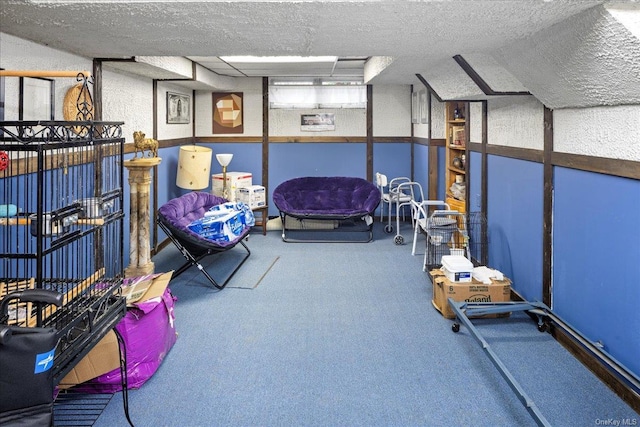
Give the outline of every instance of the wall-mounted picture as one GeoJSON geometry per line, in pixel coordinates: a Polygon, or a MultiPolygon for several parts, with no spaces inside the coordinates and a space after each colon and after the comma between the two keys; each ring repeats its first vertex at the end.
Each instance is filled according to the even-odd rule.
{"type": "Polygon", "coordinates": [[[235,134],[244,132],[243,123],[243,93],[213,93],[213,134],[235,134]]]}
{"type": "Polygon", "coordinates": [[[412,92],[412,100],[411,109],[412,119],[412,123],[419,123],[419,103],[418,92],[412,92]]]}
{"type": "Polygon", "coordinates": [[[20,77],[19,110],[19,120],[54,120],[55,102],[55,83],[53,79],[42,78],[20,77]]]}
{"type": "Polygon", "coordinates": [[[190,101],[190,96],[182,94],[167,92],[166,107],[166,124],[186,124],[190,123],[190,112],[191,108],[190,101]]]}
{"type": "Polygon", "coordinates": [[[335,115],[332,113],[323,113],[321,114],[301,114],[301,131],[335,131],[335,115]]]}
{"type": "Polygon", "coordinates": [[[425,124],[429,123],[428,122],[428,111],[427,94],[426,90],[423,90],[419,92],[419,101],[420,119],[420,123],[425,124]]]}

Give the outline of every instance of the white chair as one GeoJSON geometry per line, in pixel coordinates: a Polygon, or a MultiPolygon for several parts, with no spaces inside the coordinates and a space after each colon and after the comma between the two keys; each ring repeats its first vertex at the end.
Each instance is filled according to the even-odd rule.
{"type": "Polygon", "coordinates": [[[416,254],[416,247],[418,234],[422,232],[426,234],[428,227],[427,221],[429,220],[428,215],[428,207],[443,207],[447,210],[450,210],[449,204],[441,200],[424,200],[420,202],[416,201],[411,201],[413,219],[414,221],[414,230],[412,250],[412,256],[416,254]]]}
{"type": "MultiPolygon", "coordinates": [[[[384,216],[385,204],[387,208],[388,218],[388,224],[385,228],[385,232],[389,233],[393,233],[393,227],[391,224],[391,215],[393,204],[399,204],[408,203],[411,199],[411,195],[398,191],[398,186],[403,183],[412,182],[408,177],[399,177],[392,179],[389,183],[387,176],[380,173],[376,173],[376,184],[380,191],[382,204],[380,210],[380,221],[384,222],[384,216]]],[[[396,215],[399,215],[399,211],[396,208],[396,215]]]]}

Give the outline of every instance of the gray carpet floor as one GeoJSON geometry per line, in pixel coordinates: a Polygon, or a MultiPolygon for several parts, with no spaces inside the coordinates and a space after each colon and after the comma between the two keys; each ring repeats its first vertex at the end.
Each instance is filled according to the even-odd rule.
{"type": "MultiPolygon", "coordinates": [[[[253,254],[222,291],[215,291],[194,267],[169,284],[176,299],[175,311],[178,340],[154,376],[139,389],[129,391],[130,416],[136,426],[524,426],[536,424],[465,327],[455,335],[451,330],[452,321],[444,318],[431,306],[432,286],[421,266],[422,256],[411,256],[411,226],[402,226],[406,244],[399,247],[393,243],[394,234],[385,234],[381,224],[376,223],[373,243],[283,243],[279,231],[269,231],[265,237],[255,229],[247,242],[253,254]]],[[[535,324],[524,314],[505,319],[482,320],[475,323],[551,424],[557,426],[597,426],[609,420],[640,420],[639,416],[547,334],[538,332],[535,324]]],[[[100,427],[127,426],[119,393],[112,399],[95,424],[100,427]]],[[[239,255],[240,248],[212,258],[206,269],[216,278],[224,278],[239,255]]],[[[177,268],[184,260],[172,244],[154,258],[157,273],[177,268]]]]}

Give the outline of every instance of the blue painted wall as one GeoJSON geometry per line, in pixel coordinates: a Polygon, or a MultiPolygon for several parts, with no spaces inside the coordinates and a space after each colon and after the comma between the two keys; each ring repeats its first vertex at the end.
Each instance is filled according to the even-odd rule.
{"type": "MultiPolygon", "coordinates": [[[[230,153],[234,155],[233,159],[228,167],[228,171],[247,172],[252,173],[252,181],[253,185],[262,185],[262,143],[217,143],[213,144],[201,144],[213,149],[212,174],[218,173],[222,173],[222,168],[216,160],[216,154],[226,153],[230,153]]],[[[209,186],[209,191],[212,189],[209,186]]]]}
{"type": "Polygon", "coordinates": [[[489,249],[489,265],[501,271],[512,280],[514,289],[528,301],[542,301],[542,247],[543,225],[543,164],[491,155],[488,158],[488,205],[487,210],[489,249]]]}
{"type": "MultiPolygon", "coordinates": [[[[379,172],[387,176],[388,180],[398,177],[406,177],[411,179],[411,144],[399,143],[375,143],[373,151],[373,171],[375,180],[375,173],[379,172]]],[[[378,217],[383,206],[381,203],[376,212],[378,217]]],[[[389,207],[385,207],[385,216],[389,207]]]]}
{"type": "Polygon", "coordinates": [[[471,152],[467,160],[469,168],[467,192],[469,190],[469,212],[477,212],[481,211],[481,198],[482,190],[481,186],[482,180],[482,157],[480,153],[475,152],[471,152]]]}
{"type": "Polygon", "coordinates": [[[377,172],[387,175],[388,179],[390,180],[396,177],[407,177],[411,179],[411,144],[405,143],[375,143],[373,151],[373,166],[374,174],[377,172]]]}
{"type": "Polygon", "coordinates": [[[446,166],[446,152],[445,147],[438,147],[438,156],[437,154],[438,162],[438,172],[437,194],[438,200],[445,200],[446,196],[446,180],[445,176],[446,166]]]}
{"type": "Polygon", "coordinates": [[[640,376],[640,181],[581,171],[557,167],[554,172],[553,283],[553,308],[555,312],[593,341],[602,341],[605,350],[618,360],[640,376]]]}
{"type": "Polygon", "coordinates": [[[416,144],[414,147],[414,175],[413,180],[420,183],[422,186],[426,197],[428,198],[428,191],[429,179],[428,175],[429,167],[429,147],[424,145],[420,145],[416,144]]]}

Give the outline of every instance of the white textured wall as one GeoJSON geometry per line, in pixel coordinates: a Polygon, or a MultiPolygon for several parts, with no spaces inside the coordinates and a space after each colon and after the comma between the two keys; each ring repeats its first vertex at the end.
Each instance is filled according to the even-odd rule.
{"type": "MultiPolygon", "coordinates": [[[[418,138],[425,138],[425,139],[429,137],[429,124],[420,123],[412,124],[413,128],[413,135],[418,138]]],[[[416,78],[413,88],[413,93],[415,93],[419,101],[419,92],[427,90],[423,83],[416,78]]],[[[410,116],[408,120],[410,124],[412,117],[412,103],[410,98],[409,101],[409,110],[410,116]]],[[[435,117],[431,117],[432,122],[435,117]]],[[[435,120],[439,121],[439,118],[435,118],[435,120]]],[[[426,96],[429,96],[428,91],[426,96]]],[[[426,104],[428,105],[428,101],[426,104]]]]}
{"type": "MultiPolygon", "coordinates": [[[[104,69],[103,74],[103,121],[122,121],[126,124],[122,127],[124,140],[128,142],[133,140],[133,130],[141,130],[151,137],[153,121],[153,93],[151,80],[104,69]]],[[[91,60],[53,49],[2,33],[0,37],[0,51],[2,55],[1,67],[10,70],[55,70],[92,71],[93,64],[91,60]]],[[[18,120],[18,98],[19,82],[18,78],[5,78],[5,120],[18,120]]],[[[78,83],[75,78],[55,78],[55,118],[63,121],[62,105],[64,97],[69,88],[78,83]]]]}
{"type": "Polygon", "coordinates": [[[187,58],[171,56],[137,56],[136,59],[138,62],[148,64],[159,69],[165,70],[169,72],[177,74],[185,78],[191,78],[193,73],[192,62],[187,58]]]}
{"type": "Polygon", "coordinates": [[[377,85],[373,87],[373,137],[396,136],[411,136],[411,86],[407,85],[377,85]]]}
{"type": "Polygon", "coordinates": [[[493,55],[500,63],[549,108],[577,108],[604,105],[640,104],[640,38],[627,28],[628,20],[618,21],[620,13],[613,15],[602,6],[592,8],[552,26],[532,36],[518,41],[499,49],[493,55]]]}
{"type": "MultiPolygon", "coordinates": [[[[92,60],[73,55],[9,35],[5,33],[0,33],[0,50],[1,58],[0,67],[9,70],[55,70],[92,71],[92,60]]],[[[15,77],[6,77],[5,82],[5,120],[18,120],[19,78],[15,77]]],[[[55,119],[63,120],[62,103],[67,90],[78,83],[74,78],[55,78],[55,119]]]]}
{"type": "MultiPolygon", "coordinates": [[[[262,136],[262,78],[238,78],[236,87],[231,92],[239,92],[243,93],[243,109],[244,131],[242,134],[216,134],[215,136],[262,136]]],[[[196,91],[196,128],[195,132],[197,137],[213,136],[213,102],[212,91],[196,91]]]]}
{"type": "Polygon", "coordinates": [[[432,139],[445,139],[445,103],[438,102],[434,97],[432,97],[431,104],[432,129],[432,133],[431,135],[432,139]]]}
{"type": "Polygon", "coordinates": [[[271,109],[269,112],[269,131],[271,136],[303,136],[307,137],[326,136],[358,136],[362,137],[366,136],[366,109],[297,109],[293,110],[287,109],[271,109]],[[301,114],[315,114],[318,113],[335,113],[335,131],[301,131],[300,126],[301,118],[301,114]]]}
{"type": "Polygon", "coordinates": [[[491,98],[488,102],[488,116],[487,120],[488,144],[542,150],[544,146],[544,106],[532,96],[508,96],[510,97],[491,98]]]}
{"type": "Polygon", "coordinates": [[[166,139],[183,138],[192,136],[193,110],[193,95],[191,90],[169,82],[158,82],[157,89],[157,113],[158,139],[166,139]],[[189,123],[183,124],[166,124],[166,106],[167,92],[175,93],[189,96],[191,103],[189,107],[191,119],[189,123]]]}
{"type": "MultiPolygon", "coordinates": [[[[362,137],[366,136],[366,109],[272,109],[269,113],[269,131],[271,136],[335,136],[339,137],[350,136],[357,136],[362,137]],[[335,113],[335,131],[306,132],[300,130],[300,114],[314,114],[317,113],[335,113]]],[[[375,85],[373,89],[373,133],[374,137],[397,136],[411,136],[411,94],[409,85],[375,85]]]]}
{"type": "Polygon", "coordinates": [[[467,62],[481,77],[492,90],[500,92],[518,92],[527,91],[527,88],[522,85],[516,78],[497,62],[494,58],[489,55],[476,53],[471,53],[462,55],[467,62]]]}
{"type": "Polygon", "coordinates": [[[152,81],[147,78],[104,70],[103,75],[103,121],[123,121],[122,131],[126,142],[133,142],[133,131],[143,131],[148,138],[153,136],[153,88],[152,81]]]}
{"type": "Polygon", "coordinates": [[[470,142],[482,143],[482,102],[471,102],[469,108],[470,110],[467,114],[467,119],[470,130],[470,142]]]}
{"type": "Polygon", "coordinates": [[[625,105],[625,106],[554,110],[554,151],[559,152],[626,160],[640,161],[640,105],[625,105]]]}
{"type": "Polygon", "coordinates": [[[484,99],[485,95],[453,58],[449,58],[426,70],[420,73],[428,82],[435,92],[439,95],[441,99],[453,100],[458,99],[484,99]]]}

